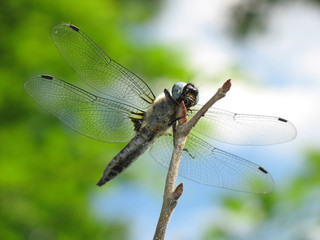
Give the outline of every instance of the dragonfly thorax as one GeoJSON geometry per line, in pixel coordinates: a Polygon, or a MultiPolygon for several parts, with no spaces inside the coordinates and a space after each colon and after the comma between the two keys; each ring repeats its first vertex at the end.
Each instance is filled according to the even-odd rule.
{"type": "Polygon", "coordinates": [[[149,108],[146,113],[144,119],[144,123],[143,121],[142,127],[147,126],[149,126],[152,131],[159,132],[163,131],[163,132],[167,131],[169,127],[169,123],[176,119],[176,117],[178,106],[169,100],[165,95],[166,94],[160,94],[155,100],[149,108]]]}

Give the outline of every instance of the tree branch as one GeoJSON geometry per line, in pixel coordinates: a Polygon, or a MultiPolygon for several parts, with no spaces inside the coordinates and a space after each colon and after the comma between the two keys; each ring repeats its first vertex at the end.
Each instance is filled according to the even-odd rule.
{"type": "Polygon", "coordinates": [[[191,130],[196,124],[199,120],[215,102],[224,97],[229,90],[231,86],[230,78],[223,85],[216,93],[187,123],[183,124],[177,126],[175,136],[174,148],[166,180],[165,188],[164,192],[162,208],[153,240],[163,240],[164,238],[166,229],[173,210],[176,207],[178,200],[182,194],[183,190],[183,184],[181,183],[174,189],[175,182],[178,175],[178,172],[181,155],[185,145],[187,137],[191,130]]]}

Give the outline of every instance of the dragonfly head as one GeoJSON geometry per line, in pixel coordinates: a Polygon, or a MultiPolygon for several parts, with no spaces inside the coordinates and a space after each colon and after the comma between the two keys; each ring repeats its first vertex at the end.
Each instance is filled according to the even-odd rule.
{"type": "Polygon", "coordinates": [[[183,101],[187,109],[188,109],[193,106],[195,106],[198,102],[199,97],[198,94],[198,90],[193,84],[189,83],[188,84],[183,82],[179,82],[175,83],[172,89],[172,95],[175,100],[179,103],[182,101],[183,101]]]}

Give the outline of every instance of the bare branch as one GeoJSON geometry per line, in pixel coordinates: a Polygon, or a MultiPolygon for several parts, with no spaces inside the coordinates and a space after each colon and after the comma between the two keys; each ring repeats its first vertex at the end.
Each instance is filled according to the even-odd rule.
{"type": "Polygon", "coordinates": [[[199,120],[215,102],[224,97],[229,90],[231,86],[231,81],[229,78],[211,99],[194,115],[192,119],[183,125],[182,122],[177,126],[175,136],[174,148],[166,180],[162,207],[156,230],[153,240],[163,240],[164,238],[166,229],[173,210],[176,206],[178,200],[182,194],[183,190],[183,184],[181,183],[174,189],[175,182],[178,175],[178,172],[181,155],[185,145],[187,137],[191,130],[196,124],[199,120]]]}

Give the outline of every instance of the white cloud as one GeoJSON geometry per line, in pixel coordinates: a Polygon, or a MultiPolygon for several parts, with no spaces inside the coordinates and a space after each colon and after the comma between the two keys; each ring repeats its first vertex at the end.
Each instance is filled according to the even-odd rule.
{"type": "Polygon", "coordinates": [[[319,10],[310,4],[298,2],[288,4],[278,5],[274,8],[267,24],[267,32],[261,35],[254,36],[250,40],[239,53],[239,59],[248,72],[253,72],[254,76],[257,76],[257,80],[262,80],[266,83],[272,83],[290,85],[310,85],[320,87],[320,70],[319,66],[320,60],[320,30],[318,25],[320,18],[319,10]]]}

